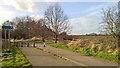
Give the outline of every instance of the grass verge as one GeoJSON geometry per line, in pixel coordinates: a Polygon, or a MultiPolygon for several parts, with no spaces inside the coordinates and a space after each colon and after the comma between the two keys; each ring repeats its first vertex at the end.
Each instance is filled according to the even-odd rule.
{"type": "Polygon", "coordinates": [[[29,61],[27,59],[22,53],[19,48],[15,47],[17,46],[12,46],[12,50],[11,51],[9,50],[4,50],[2,53],[2,57],[3,57],[0,63],[2,67],[3,68],[17,68],[15,67],[19,68],[17,67],[23,68],[27,68],[31,67],[31,65],[29,61]]]}
{"type": "Polygon", "coordinates": [[[47,45],[58,48],[60,48],[68,50],[75,52],[84,54],[90,56],[94,56],[100,58],[106,59],[111,61],[120,63],[120,58],[119,60],[120,54],[109,54],[105,52],[101,51],[96,51],[90,48],[82,48],[73,46],[69,47],[71,46],[68,47],[67,45],[63,44],[49,43],[47,43],[47,45]]]}

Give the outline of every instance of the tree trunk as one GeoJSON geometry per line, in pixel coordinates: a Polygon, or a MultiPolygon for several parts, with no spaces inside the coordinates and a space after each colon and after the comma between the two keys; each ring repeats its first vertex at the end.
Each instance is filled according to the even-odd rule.
{"type": "Polygon", "coordinates": [[[44,33],[42,31],[41,35],[43,43],[44,41],[45,43],[44,33]]]}
{"type": "Polygon", "coordinates": [[[55,35],[55,43],[57,43],[58,39],[57,40],[58,36],[59,35],[55,35]]]}

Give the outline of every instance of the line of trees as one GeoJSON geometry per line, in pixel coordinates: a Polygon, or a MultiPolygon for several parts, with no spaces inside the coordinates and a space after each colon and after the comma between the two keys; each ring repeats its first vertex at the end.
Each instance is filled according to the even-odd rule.
{"type": "Polygon", "coordinates": [[[70,26],[69,21],[67,15],[65,15],[63,10],[57,2],[56,4],[52,5],[49,6],[46,10],[44,14],[44,17],[40,19],[37,21],[35,20],[31,17],[27,16],[21,17],[17,17],[15,18],[11,21],[7,21],[2,25],[10,25],[15,26],[15,28],[13,32],[12,33],[12,37],[14,37],[16,39],[22,39],[20,38],[26,39],[31,38],[37,36],[37,37],[41,37],[43,41],[46,37],[54,37],[54,39],[55,41],[53,42],[57,43],[59,35],[61,35],[63,33],[68,33],[70,30],[70,26]]]}

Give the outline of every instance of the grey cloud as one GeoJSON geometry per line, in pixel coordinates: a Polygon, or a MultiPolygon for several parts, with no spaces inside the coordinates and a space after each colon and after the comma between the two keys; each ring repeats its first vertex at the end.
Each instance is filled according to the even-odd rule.
{"type": "Polygon", "coordinates": [[[9,0],[7,1],[1,0],[2,4],[0,2],[0,5],[6,5],[12,7],[13,7],[17,10],[23,11],[34,12],[41,10],[39,9],[41,8],[50,4],[46,2],[36,2],[33,0],[24,0],[26,1],[20,0],[9,0]]]}

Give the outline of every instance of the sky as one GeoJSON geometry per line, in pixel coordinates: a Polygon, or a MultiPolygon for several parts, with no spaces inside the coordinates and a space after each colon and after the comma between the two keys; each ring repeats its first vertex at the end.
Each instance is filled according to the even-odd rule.
{"type": "Polygon", "coordinates": [[[42,18],[44,15],[44,11],[46,10],[48,6],[55,3],[56,2],[58,2],[64,11],[67,16],[69,17],[69,21],[70,21],[69,23],[71,24],[72,30],[70,34],[78,35],[81,34],[98,33],[99,33],[101,28],[100,23],[102,20],[102,16],[101,12],[102,8],[106,8],[111,7],[116,5],[119,0],[91,0],[92,1],[88,0],[73,0],[75,1],[71,0],[24,0],[26,1],[22,0],[0,0],[0,26],[4,21],[9,20],[11,20],[16,17],[23,16],[30,16],[35,18],[36,19],[42,18]]]}

